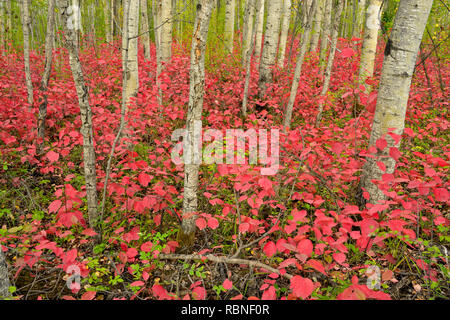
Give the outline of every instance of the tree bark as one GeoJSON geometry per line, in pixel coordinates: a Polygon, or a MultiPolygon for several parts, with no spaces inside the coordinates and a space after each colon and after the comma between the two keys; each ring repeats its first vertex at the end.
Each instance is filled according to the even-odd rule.
{"type": "Polygon", "coordinates": [[[161,16],[160,12],[162,11],[162,0],[153,0],[153,7],[152,9],[154,25],[153,24],[155,41],[156,51],[156,60],[157,64],[156,77],[156,82],[158,90],[158,102],[161,106],[163,103],[162,93],[160,79],[160,75],[162,71],[162,59],[161,36],[161,16]]]}
{"type": "Polygon", "coordinates": [[[162,0],[162,4],[160,13],[161,31],[161,57],[162,61],[166,63],[170,61],[172,53],[171,46],[172,48],[172,0],[162,0]]]}
{"type": "MultiPolygon", "coordinates": [[[[323,96],[327,93],[329,86],[331,78],[332,69],[334,62],[335,54],[336,50],[339,31],[339,26],[343,9],[343,2],[339,0],[337,7],[335,11],[336,13],[334,19],[334,24],[332,32],[332,36],[330,52],[324,76],[325,77],[323,87],[320,95],[323,96]]],[[[316,119],[316,127],[320,124],[322,118],[323,108],[323,102],[319,104],[318,113],[316,119]]]]}
{"type": "Polygon", "coordinates": [[[0,247],[0,300],[4,298],[7,298],[11,296],[9,289],[11,285],[9,278],[7,265],[6,262],[4,254],[2,248],[1,244],[0,247]]]}
{"type": "Polygon", "coordinates": [[[325,61],[328,50],[329,45],[331,24],[332,6],[332,0],[325,0],[324,9],[324,14],[322,30],[322,34],[320,48],[320,54],[319,58],[320,66],[320,73],[322,76],[325,69],[325,61]]]}
{"type": "Polygon", "coordinates": [[[33,92],[33,86],[31,78],[30,55],[30,39],[31,25],[30,10],[29,12],[30,4],[30,0],[22,0],[22,20],[23,38],[24,58],[25,72],[25,76],[27,91],[27,100],[29,107],[30,111],[34,101],[33,92]]]}
{"type": "Polygon", "coordinates": [[[275,66],[280,25],[280,21],[282,6],[282,0],[270,0],[268,3],[267,13],[268,11],[264,42],[260,64],[259,73],[259,81],[258,85],[259,89],[259,97],[262,101],[266,93],[268,84],[272,82],[273,78],[273,72],[272,68],[275,66]]]}
{"type": "Polygon", "coordinates": [[[286,54],[286,50],[287,40],[289,32],[291,13],[291,0],[284,0],[283,9],[283,17],[281,27],[280,39],[279,43],[279,47],[278,66],[281,68],[285,67],[284,66],[285,58],[286,54]]]}
{"type": "Polygon", "coordinates": [[[311,39],[309,50],[314,53],[317,49],[321,32],[322,20],[324,13],[324,0],[319,0],[314,18],[314,22],[311,39]]]}
{"type": "Polygon", "coordinates": [[[0,50],[2,55],[6,55],[6,52],[4,51],[6,48],[6,34],[5,30],[6,22],[6,11],[5,6],[3,1],[0,1],[0,50]]]}
{"type": "Polygon", "coordinates": [[[260,5],[256,7],[256,11],[255,15],[258,22],[255,27],[256,29],[256,33],[255,38],[256,36],[255,49],[255,56],[259,58],[261,57],[262,48],[262,44],[264,29],[265,4],[265,0],[261,1],[260,0],[260,5]]]}
{"type": "Polygon", "coordinates": [[[388,133],[390,128],[394,128],[393,133],[402,136],[404,129],[406,112],[411,82],[420,45],[433,1],[429,0],[401,0],[398,8],[390,38],[386,47],[376,108],[369,145],[374,147],[379,138],[384,138],[387,142],[387,147],[377,152],[374,159],[368,158],[364,166],[360,185],[370,196],[370,203],[374,204],[378,203],[386,198],[385,194],[372,181],[381,179],[384,173],[393,174],[397,162],[389,155],[390,147],[399,148],[400,142],[396,143],[388,133]],[[382,162],[386,167],[386,172],[381,171],[376,162],[382,162]]]}
{"type": "Polygon", "coordinates": [[[374,69],[377,45],[377,41],[380,25],[379,21],[381,12],[380,12],[382,0],[369,0],[369,6],[367,10],[366,17],[366,24],[365,26],[360,65],[358,82],[364,86],[366,79],[372,77],[374,69]]]}
{"type": "Polygon", "coordinates": [[[150,52],[150,43],[149,30],[148,9],[148,4],[147,0],[140,0],[141,12],[141,41],[143,45],[144,51],[144,56],[146,60],[150,60],[151,59],[150,52]]]}
{"type": "Polygon", "coordinates": [[[254,1],[248,0],[246,2],[244,17],[243,37],[242,40],[242,65],[246,67],[247,57],[251,46],[254,23],[255,9],[254,1]]]}
{"type": "Polygon", "coordinates": [[[111,43],[112,41],[112,32],[111,26],[112,22],[111,15],[111,0],[103,0],[104,2],[104,11],[105,31],[105,39],[107,43],[111,43]]]}
{"type": "Polygon", "coordinates": [[[224,43],[226,50],[227,50],[231,53],[233,53],[234,43],[234,37],[235,15],[235,9],[236,5],[235,0],[226,0],[225,17],[224,38],[224,43]]]}
{"type": "Polygon", "coordinates": [[[89,103],[89,95],[87,86],[85,84],[81,63],[79,59],[78,48],[76,42],[77,30],[68,27],[72,24],[69,23],[70,15],[69,10],[70,0],[58,0],[64,34],[64,42],[69,54],[69,61],[77,93],[81,116],[81,133],[83,137],[84,177],[85,176],[87,202],[89,221],[89,225],[93,230],[98,230],[97,225],[98,220],[97,207],[96,172],[96,159],[94,145],[92,119],[92,112],[89,103]]]}
{"type": "Polygon", "coordinates": [[[199,149],[194,150],[198,142],[194,134],[196,124],[201,123],[203,104],[205,77],[205,69],[204,62],[209,23],[215,0],[198,0],[197,5],[197,12],[192,40],[191,54],[190,83],[189,101],[187,113],[187,121],[186,126],[187,136],[187,140],[185,144],[190,147],[184,149],[186,153],[188,149],[193,151],[188,153],[185,165],[184,194],[183,197],[183,219],[181,228],[178,235],[178,240],[181,247],[185,250],[191,248],[195,240],[197,203],[198,203],[197,197],[199,176],[199,162],[195,155],[196,150],[201,153],[199,149]]]}
{"type": "Polygon", "coordinates": [[[45,41],[45,63],[44,72],[41,80],[40,89],[43,93],[43,100],[39,106],[39,110],[37,130],[37,153],[38,155],[42,154],[43,150],[44,141],[45,135],[45,122],[47,114],[47,90],[52,68],[53,58],[53,49],[55,33],[55,0],[49,0],[48,4],[47,21],[47,27],[45,41]]]}
{"type": "MultiPolygon", "coordinates": [[[[248,95],[250,81],[251,71],[251,67],[252,53],[254,50],[256,39],[255,40],[256,31],[256,27],[259,22],[260,16],[256,15],[253,28],[252,27],[251,43],[250,48],[247,52],[246,63],[246,75],[244,87],[244,91],[242,109],[242,113],[244,117],[247,115],[248,95]]],[[[248,0],[250,1],[252,6],[254,6],[259,7],[264,0],[248,0]]]]}
{"type": "Polygon", "coordinates": [[[138,48],[139,4],[139,0],[125,0],[124,3],[124,19],[123,52],[123,59],[125,60],[123,64],[127,80],[126,82],[125,99],[126,104],[128,105],[131,98],[136,96],[138,92],[139,86],[138,59],[138,48]],[[125,58],[124,49],[128,51],[125,58]]]}
{"type": "Polygon", "coordinates": [[[286,108],[283,122],[283,126],[289,128],[291,121],[293,109],[298,90],[302,67],[309,42],[312,26],[313,16],[313,12],[315,11],[318,4],[318,0],[313,0],[310,10],[309,17],[304,28],[304,32],[302,36],[300,49],[298,54],[296,66],[289,99],[288,104],[286,108]]]}

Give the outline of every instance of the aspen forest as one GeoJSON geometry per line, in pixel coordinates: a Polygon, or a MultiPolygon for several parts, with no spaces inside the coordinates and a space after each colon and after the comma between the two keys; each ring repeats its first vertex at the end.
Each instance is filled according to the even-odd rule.
{"type": "MultiPolygon", "coordinates": [[[[450,48],[450,2],[443,0],[0,0],[0,300],[193,300],[247,302],[253,300],[304,300],[450,300],[450,122],[449,118],[450,48]]],[[[221,316],[233,310],[198,309],[191,303],[188,309],[174,309],[177,315],[221,316]]],[[[277,317],[257,304],[239,313],[277,317]]]]}

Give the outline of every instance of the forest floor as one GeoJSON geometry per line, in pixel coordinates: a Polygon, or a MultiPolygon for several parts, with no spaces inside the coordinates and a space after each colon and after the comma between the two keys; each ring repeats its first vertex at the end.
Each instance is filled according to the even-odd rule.
{"type": "MultiPolygon", "coordinates": [[[[38,90],[44,59],[38,52],[31,55],[32,79],[35,90],[35,104],[28,108],[22,56],[14,52],[0,56],[0,237],[9,266],[15,297],[26,299],[450,299],[449,249],[449,121],[448,117],[450,73],[447,49],[442,48],[440,61],[433,55],[417,66],[412,84],[401,148],[391,148],[390,155],[398,160],[395,174],[384,174],[382,183],[387,189],[389,200],[384,204],[359,207],[356,192],[364,159],[377,150],[367,150],[377,91],[366,96],[355,83],[360,49],[356,42],[341,39],[328,96],[320,98],[321,80],[317,56],[312,54],[307,57],[295,106],[292,129],[283,133],[281,114],[289,96],[294,63],[289,61],[285,70],[276,70],[266,101],[257,101],[257,69],[253,66],[250,90],[250,113],[245,120],[240,115],[245,76],[237,60],[208,51],[203,119],[203,129],[280,129],[280,169],[276,176],[261,176],[259,165],[201,165],[200,176],[198,233],[193,253],[230,257],[240,248],[239,258],[259,262],[278,270],[273,272],[241,263],[161,258],[178,253],[177,233],[181,214],[184,176],[183,166],[171,162],[172,132],[184,126],[189,93],[189,49],[174,47],[173,59],[161,76],[164,106],[157,105],[155,78],[156,61],[146,61],[140,56],[140,89],[128,112],[128,141],[123,141],[116,150],[101,224],[102,242],[95,242],[96,232],[87,226],[79,109],[66,52],[55,49],[55,62],[49,85],[44,155],[36,155],[36,114],[44,93],[38,90]],[[325,101],[325,114],[320,128],[313,126],[319,101],[325,101]]],[[[98,193],[101,204],[107,160],[120,122],[121,84],[121,56],[119,50],[106,45],[85,45],[81,55],[86,83],[90,90],[97,164],[98,193]]],[[[381,43],[374,78],[367,81],[377,88],[383,57],[381,43]]],[[[377,148],[385,148],[381,140],[377,148]]]]}

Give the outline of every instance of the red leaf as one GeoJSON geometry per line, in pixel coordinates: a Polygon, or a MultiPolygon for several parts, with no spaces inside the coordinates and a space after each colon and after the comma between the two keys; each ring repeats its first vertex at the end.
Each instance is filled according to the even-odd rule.
{"type": "Polygon", "coordinates": [[[386,146],[387,148],[387,141],[383,138],[381,138],[377,140],[376,143],[377,148],[381,151],[383,151],[386,146]]]}
{"type": "Polygon", "coordinates": [[[306,255],[308,257],[310,257],[313,250],[313,246],[312,242],[308,239],[302,239],[297,245],[297,251],[298,253],[306,255]]]}
{"type": "Polygon", "coordinates": [[[449,198],[449,193],[447,189],[441,188],[436,188],[432,191],[434,191],[434,194],[437,201],[443,202],[447,202],[449,198]]]}
{"type": "Polygon", "coordinates": [[[296,275],[297,276],[292,277],[290,281],[291,282],[290,287],[291,288],[294,295],[303,299],[305,299],[310,296],[314,289],[314,285],[312,281],[309,279],[296,275]]]}
{"type": "Polygon", "coordinates": [[[320,272],[326,276],[327,276],[325,269],[321,262],[317,260],[311,259],[307,261],[306,266],[307,266],[311,267],[320,272]]]}
{"type": "Polygon", "coordinates": [[[54,162],[58,161],[59,157],[59,154],[53,151],[49,151],[46,156],[47,158],[50,162],[54,162]]]}
{"type": "Polygon", "coordinates": [[[264,291],[262,295],[261,300],[276,300],[276,291],[274,287],[275,286],[271,286],[266,290],[264,291]]]}
{"type": "Polygon", "coordinates": [[[377,165],[381,171],[385,172],[386,170],[386,166],[383,162],[379,161],[377,161],[377,165]]]}
{"type": "Polygon", "coordinates": [[[265,253],[267,257],[271,257],[276,254],[277,250],[275,243],[272,241],[270,241],[266,243],[263,249],[264,254],[265,253]]]}
{"type": "Polygon", "coordinates": [[[340,264],[344,263],[346,259],[346,255],[344,253],[340,253],[340,252],[338,253],[334,253],[333,255],[333,259],[340,264]]]}
{"type": "Polygon", "coordinates": [[[130,286],[135,287],[143,286],[146,284],[142,281],[136,281],[132,283],[131,282],[130,286]]]}
{"type": "Polygon", "coordinates": [[[243,224],[242,222],[239,226],[239,231],[242,233],[244,233],[248,231],[250,227],[249,223],[245,222],[243,224]]]}
{"type": "Polygon", "coordinates": [[[355,52],[352,48],[346,48],[342,50],[341,54],[342,58],[347,58],[352,56],[356,53],[355,52]]]}
{"type": "Polygon", "coordinates": [[[207,225],[206,220],[202,218],[198,218],[197,220],[196,218],[196,223],[197,227],[201,230],[205,229],[207,225]]]}
{"type": "Polygon", "coordinates": [[[82,295],[81,300],[93,300],[96,295],[96,291],[89,291],[87,292],[86,292],[82,295]]]}
{"type": "Polygon", "coordinates": [[[223,288],[227,290],[233,289],[232,288],[233,284],[231,283],[233,282],[227,279],[225,279],[223,283],[223,288]]]}
{"type": "Polygon", "coordinates": [[[398,161],[401,156],[401,152],[395,147],[391,147],[389,150],[389,154],[394,160],[398,161]]]}
{"type": "Polygon", "coordinates": [[[138,253],[138,251],[134,248],[129,248],[126,253],[127,257],[130,258],[134,258],[138,253]]]}
{"type": "Polygon", "coordinates": [[[92,229],[89,228],[82,231],[83,236],[84,235],[89,236],[94,236],[98,234],[92,229]]]}
{"type": "Polygon", "coordinates": [[[140,248],[143,252],[150,252],[153,245],[152,242],[148,241],[148,242],[143,243],[140,248]]]}
{"type": "Polygon", "coordinates": [[[200,287],[197,287],[192,290],[193,292],[193,298],[197,300],[204,300],[206,296],[206,291],[204,287],[198,286],[200,287]]]}
{"type": "Polygon", "coordinates": [[[61,201],[57,199],[58,200],[54,200],[49,206],[49,213],[54,213],[52,212],[56,213],[59,209],[60,208],[62,203],[61,201]]]}
{"type": "Polygon", "coordinates": [[[138,181],[142,186],[147,187],[148,185],[151,181],[152,177],[145,173],[146,172],[141,172],[138,177],[138,181]]]}
{"type": "Polygon", "coordinates": [[[219,223],[217,219],[215,218],[211,218],[209,219],[208,220],[208,225],[211,229],[215,230],[219,225],[219,223]]]}

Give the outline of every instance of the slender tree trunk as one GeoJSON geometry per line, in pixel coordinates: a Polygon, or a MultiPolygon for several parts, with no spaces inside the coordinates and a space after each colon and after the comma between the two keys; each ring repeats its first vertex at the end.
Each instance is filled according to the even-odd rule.
{"type": "Polygon", "coordinates": [[[4,254],[2,248],[1,244],[0,247],[0,300],[4,299],[2,298],[7,298],[11,296],[9,289],[11,285],[9,278],[8,270],[4,254]]]}
{"type": "Polygon", "coordinates": [[[304,26],[307,24],[308,16],[312,2],[312,0],[303,0],[302,11],[302,26],[304,26]]]}
{"type": "Polygon", "coordinates": [[[30,0],[22,0],[22,20],[24,56],[25,73],[25,77],[27,90],[27,99],[29,106],[30,111],[34,101],[33,92],[33,86],[31,78],[30,57],[30,39],[31,25],[30,10],[29,12],[30,4],[30,0]]]}
{"type": "Polygon", "coordinates": [[[320,49],[320,54],[319,58],[320,66],[320,73],[322,76],[325,69],[325,62],[326,56],[328,51],[331,25],[332,7],[332,0],[325,0],[324,7],[324,16],[323,20],[322,33],[320,49]]]}
{"type": "Polygon", "coordinates": [[[358,82],[364,86],[366,79],[372,77],[374,69],[377,45],[377,41],[380,24],[381,13],[380,11],[382,0],[369,0],[369,6],[367,10],[366,17],[366,25],[365,25],[363,42],[358,82]]]}
{"type": "Polygon", "coordinates": [[[77,29],[76,35],[76,39],[77,45],[79,48],[81,44],[80,41],[81,37],[84,33],[83,32],[83,28],[81,18],[81,11],[80,0],[72,0],[72,12],[71,14],[72,18],[72,22],[75,27],[76,31],[77,29]]]}
{"type": "Polygon", "coordinates": [[[0,50],[2,54],[2,55],[6,55],[5,51],[3,51],[6,47],[6,35],[5,31],[6,19],[6,11],[5,6],[3,1],[0,1],[0,50]]]}
{"type": "Polygon", "coordinates": [[[104,11],[105,31],[105,39],[107,43],[111,43],[112,41],[112,37],[111,26],[112,22],[111,17],[111,0],[102,0],[104,1],[103,6],[104,4],[104,11]]]}
{"type": "Polygon", "coordinates": [[[155,39],[156,53],[157,68],[156,73],[156,82],[158,89],[158,101],[159,105],[163,104],[163,96],[161,88],[160,77],[162,70],[162,59],[161,36],[161,16],[160,12],[162,11],[162,0],[153,0],[153,15],[155,39]]]}
{"type": "Polygon", "coordinates": [[[39,106],[39,110],[37,130],[37,153],[38,155],[42,154],[45,135],[45,122],[47,114],[47,89],[50,76],[52,68],[53,56],[53,50],[55,34],[55,0],[49,0],[48,4],[47,21],[47,27],[45,41],[45,63],[44,72],[41,80],[40,89],[43,93],[43,100],[39,106]]]}
{"type": "Polygon", "coordinates": [[[272,68],[275,66],[279,34],[282,5],[282,0],[268,0],[267,20],[265,32],[264,43],[260,64],[259,73],[259,81],[258,85],[259,89],[259,98],[263,99],[266,93],[268,84],[272,82],[273,78],[273,72],[272,68]]]}
{"type": "Polygon", "coordinates": [[[242,64],[245,68],[246,64],[247,57],[251,47],[254,22],[255,10],[255,6],[253,1],[247,0],[246,3],[244,17],[243,37],[242,40],[242,64]]]}
{"type": "Polygon", "coordinates": [[[363,28],[364,24],[364,19],[366,11],[366,0],[356,0],[357,2],[357,7],[356,22],[356,26],[354,30],[354,36],[359,38],[360,36],[361,38],[361,32],[363,28]]]}
{"type": "Polygon", "coordinates": [[[291,10],[291,0],[284,0],[283,9],[283,17],[281,27],[281,31],[279,45],[279,49],[278,66],[283,69],[285,60],[286,52],[287,39],[288,37],[290,24],[291,10]]]}
{"type": "Polygon", "coordinates": [[[127,32],[123,35],[125,43],[124,49],[128,51],[124,63],[124,68],[127,79],[125,94],[125,100],[128,106],[130,98],[136,96],[138,92],[139,86],[138,57],[139,11],[139,0],[125,0],[126,6],[124,4],[124,25],[123,29],[127,32]],[[125,10],[127,10],[126,19],[128,20],[125,20],[125,10]]]}
{"type": "Polygon", "coordinates": [[[296,66],[289,99],[288,104],[286,108],[283,122],[283,126],[289,128],[290,126],[293,110],[294,105],[298,90],[302,67],[309,42],[312,27],[313,13],[315,11],[318,4],[318,0],[313,0],[310,10],[309,17],[306,22],[303,35],[302,36],[300,49],[298,54],[296,66]]]}
{"type": "Polygon", "coordinates": [[[185,165],[184,195],[183,198],[183,222],[178,237],[181,248],[185,250],[191,248],[195,240],[197,203],[198,203],[197,197],[199,177],[199,161],[196,156],[197,151],[201,154],[201,147],[199,148],[198,143],[200,138],[194,135],[196,126],[201,123],[203,104],[205,77],[205,69],[204,62],[209,23],[215,0],[198,0],[197,7],[197,12],[192,40],[191,55],[189,104],[188,103],[186,130],[187,132],[187,140],[185,144],[189,147],[184,149],[186,153],[189,150],[185,165]]]}
{"type": "Polygon", "coordinates": [[[255,15],[257,16],[258,25],[257,23],[255,27],[256,29],[255,56],[259,58],[261,57],[262,48],[262,44],[264,29],[265,4],[265,0],[262,1],[261,0],[259,6],[256,7],[256,11],[255,15]]]}
{"type": "MultiPolygon", "coordinates": [[[[9,43],[13,41],[12,31],[13,33],[12,26],[12,15],[11,0],[7,1],[6,2],[6,28],[5,32],[9,43]]],[[[8,46],[8,52],[9,50],[9,44],[8,46]]]]}
{"type": "Polygon", "coordinates": [[[70,4],[70,0],[58,0],[59,10],[61,15],[65,41],[65,45],[69,54],[69,61],[77,93],[81,116],[81,133],[83,137],[84,177],[85,175],[87,203],[89,219],[89,226],[95,230],[97,230],[98,215],[97,210],[96,170],[96,159],[94,145],[92,119],[92,112],[89,103],[89,95],[87,86],[85,84],[81,63],[79,59],[78,48],[76,44],[76,35],[77,31],[73,28],[69,28],[70,15],[68,11],[70,4]]]}
{"type": "MultiPolygon", "coordinates": [[[[337,46],[338,35],[339,31],[339,26],[343,9],[343,2],[339,1],[337,7],[335,11],[336,13],[334,19],[334,24],[332,32],[332,36],[330,52],[324,76],[325,76],[323,87],[321,92],[321,96],[325,96],[328,90],[331,78],[332,69],[334,62],[335,54],[337,46]]],[[[316,127],[320,124],[322,118],[323,108],[323,102],[319,104],[318,113],[316,119],[316,127]]]]}
{"type": "Polygon", "coordinates": [[[172,37],[172,0],[162,0],[162,5],[160,13],[161,29],[161,56],[162,60],[166,63],[170,61],[171,57],[172,37]]]}
{"type": "Polygon", "coordinates": [[[317,49],[321,32],[322,20],[324,13],[324,0],[319,0],[319,1],[314,17],[314,21],[312,34],[309,49],[311,52],[315,52],[317,49]]]}
{"type": "Polygon", "coordinates": [[[141,40],[143,44],[144,52],[144,56],[146,60],[150,60],[151,59],[150,50],[150,46],[149,27],[148,8],[148,4],[147,0],[140,0],[141,12],[141,40]]]}
{"type": "MultiPolygon", "coordinates": [[[[256,39],[255,40],[256,32],[256,27],[259,22],[260,16],[256,15],[253,28],[252,27],[251,43],[250,48],[247,53],[246,64],[246,75],[244,87],[244,91],[242,109],[242,113],[244,117],[247,115],[248,95],[250,81],[251,71],[251,66],[252,54],[254,50],[256,39]]],[[[259,7],[264,0],[249,0],[253,6],[259,7]]]]}
{"type": "Polygon", "coordinates": [[[396,162],[390,155],[390,148],[399,148],[400,141],[396,142],[388,133],[392,127],[394,133],[401,136],[404,130],[406,112],[411,82],[420,45],[433,1],[429,0],[400,0],[389,42],[390,46],[386,48],[381,76],[376,108],[369,145],[374,147],[378,140],[384,138],[387,142],[387,146],[383,150],[379,149],[374,158],[368,157],[363,169],[360,186],[370,195],[369,203],[375,204],[385,199],[385,194],[372,181],[381,179],[384,173],[393,174],[396,162]],[[386,171],[381,170],[377,163],[382,162],[386,167],[386,171]]]}
{"type": "Polygon", "coordinates": [[[301,10],[299,10],[299,8],[295,6],[295,1],[291,7],[292,8],[294,8],[296,12],[295,17],[292,35],[289,47],[288,58],[288,63],[290,62],[292,57],[292,53],[294,41],[297,35],[297,32],[300,21],[300,14],[301,10]]]}
{"type": "Polygon", "coordinates": [[[234,37],[235,15],[235,1],[237,0],[226,0],[225,15],[224,39],[225,48],[231,53],[233,53],[234,43],[234,37]]]}

